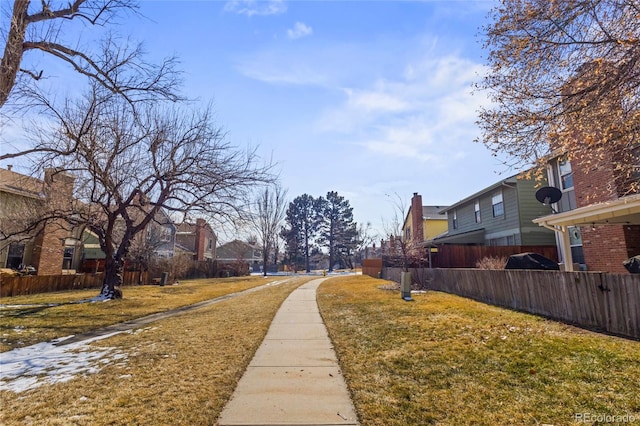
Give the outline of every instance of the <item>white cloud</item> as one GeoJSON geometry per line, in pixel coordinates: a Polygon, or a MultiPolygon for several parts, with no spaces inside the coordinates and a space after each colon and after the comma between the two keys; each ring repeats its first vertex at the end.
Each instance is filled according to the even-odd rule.
{"type": "Polygon", "coordinates": [[[238,63],[236,67],[240,73],[247,77],[270,84],[325,86],[327,85],[327,77],[322,71],[304,63],[295,63],[291,62],[286,64],[287,66],[269,61],[260,61],[259,59],[252,61],[243,61],[238,63]],[[255,65],[260,63],[260,67],[255,65]]]}
{"type": "Polygon", "coordinates": [[[465,148],[477,135],[476,116],[477,108],[487,100],[481,95],[472,95],[472,84],[482,71],[482,65],[451,54],[445,56],[426,59],[406,64],[396,76],[371,82],[359,88],[346,88],[344,103],[328,110],[317,123],[319,131],[325,132],[342,133],[354,143],[373,153],[381,154],[388,157],[409,158],[423,162],[428,162],[431,166],[444,167],[457,159],[465,156],[465,148]]]}
{"type": "Polygon", "coordinates": [[[287,30],[287,36],[291,39],[297,39],[311,35],[313,32],[312,28],[301,22],[296,22],[293,28],[287,30]]]}
{"type": "Polygon", "coordinates": [[[347,101],[349,108],[360,109],[370,113],[375,111],[384,112],[400,112],[408,109],[409,105],[406,100],[398,97],[391,93],[376,92],[355,90],[353,89],[344,89],[348,96],[348,101],[347,101]]]}
{"type": "Polygon", "coordinates": [[[243,14],[248,16],[261,15],[263,16],[281,14],[287,10],[287,6],[283,0],[268,0],[264,1],[256,0],[230,0],[225,4],[224,9],[225,11],[239,14],[243,14]]]}

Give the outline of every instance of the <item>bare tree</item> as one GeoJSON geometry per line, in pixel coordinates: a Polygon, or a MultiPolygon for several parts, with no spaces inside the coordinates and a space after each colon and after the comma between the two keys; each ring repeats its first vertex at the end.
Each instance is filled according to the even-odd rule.
{"type": "MultiPolygon", "coordinates": [[[[255,210],[251,217],[253,227],[256,232],[262,246],[263,268],[263,275],[266,276],[268,267],[269,254],[273,252],[277,252],[278,237],[284,221],[287,207],[286,199],[287,191],[282,188],[279,184],[274,184],[270,186],[267,186],[259,193],[255,202],[255,210]]],[[[274,263],[278,260],[274,257],[274,263]]]]}
{"type": "Polygon", "coordinates": [[[158,212],[145,229],[133,238],[129,251],[128,258],[134,265],[142,271],[148,271],[153,259],[157,257],[159,250],[166,246],[174,237],[172,229],[174,229],[170,219],[162,212],[158,212]]]}
{"type": "Polygon", "coordinates": [[[632,157],[640,141],[640,5],[637,0],[586,0],[566,1],[502,0],[491,12],[492,23],[485,27],[485,47],[488,51],[489,73],[478,87],[488,91],[493,105],[480,111],[479,124],[483,132],[482,141],[496,153],[508,154],[515,164],[545,162],[545,155],[554,150],[594,167],[604,161],[611,162],[611,153],[615,153],[614,165],[630,191],[637,190],[640,184],[634,174],[632,157]]]}
{"type": "Polygon", "coordinates": [[[356,262],[362,264],[363,259],[367,258],[367,254],[370,247],[379,239],[379,235],[374,234],[371,222],[365,223],[358,223],[356,233],[356,246],[355,250],[356,258],[356,262]]]}
{"type": "Polygon", "coordinates": [[[60,123],[58,131],[52,135],[44,134],[34,143],[40,154],[38,164],[75,177],[74,201],[66,208],[49,209],[40,216],[40,221],[60,217],[74,226],[84,225],[98,236],[101,248],[105,254],[105,275],[101,296],[107,299],[117,297],[124,261],[128,256],[133,239],[150,224],[161,208],[170,214],[209,216],[218,220],[232,219],[240,213],[238,206],[244,205],[253,185],[272,182],[269,165],[258,166],[255,150],[243,151],[225,141],[224,133],[212,123],[212,109],[195,110],[184,107],[145,103],[137,105],[137,114],[133,114],[131,104],[122,97],[94,84],[91,92],[83,99],[67,105],[63,111],[51,110],[60,123]]]}
{"type": "Polygon", "coordinates": [[[114,93],[120,94],[131,102],[152,98],[177,100],[176,84],[179,73],[175,71],[176,58],[168,58],[159,65],[154,65],[145,61],[141,45],[108,33],[96,49],[85,45],[78,35],[75,41],[71,34],[78,33],[77,25],[101,27],[111,24],[123,13],[136,11],[137,7],[135,0],[75,0],[67,1],[45,0],[38,1],[26,0],[14,0],[12,9],[9,2],[2,2],[2,13],[7,16],[2,22],[8,23],[8,28],[3,25],[0,29],[4,49],[0,65],[0,109],[4,106],[11,97],[20,98],[38,91],[36,83],[46,77],[46,70],[34,68],[26,54],[30,52],[39,52],[66,63],[72,70],[114,93]]]}
{"type": "Polygon", "coordinates": [[[403,271],[407,272],[411,264],[423,258],[423,250],[422,241],[416,241],[410,236],[403,233],[405,217],[407,210],[406,204],[399,194],[395,193],[393,197],[389,196],[393,207],[393,217],[388,221],[383,224],[383,229],[389,239],[388,244],[388,255],[400,260],[403,271]]]}

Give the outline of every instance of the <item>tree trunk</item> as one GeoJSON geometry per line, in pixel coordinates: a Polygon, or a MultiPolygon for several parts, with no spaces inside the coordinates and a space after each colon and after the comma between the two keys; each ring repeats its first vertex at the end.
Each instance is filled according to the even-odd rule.
{"type": "Polygon", "coordinates": [[[29,4],[29,0],[16,0],[14,4],[9,31],[2,59],[0,63],[0,107],[5,104],[14,85],[22,61],[24,40],[28,23],[27,18],[27,9],[29,4]]]}
{"type": "Polygon", "coordinates": [[[267,277],[268,258],[268,248],[267,248],[263,250],[263,276],[267,277]]]}
{"type": "Polygon", "coordinates": [[[309,237],[305,238],[305,268],[307,273],[311,272],[310,271],[310,262],[309,247],[309,243],[308,238],[309,237]]]}
{"type": "Polygon", "coordinates": [[[99,297],[106,300],[117,299],[122,299],[122,294],[121,288],[122,282],[122,275],[124,268],[124,261],[110,257],[105,258],[105,269],[102,289],[99,297]]]}
{"type": "Polygon", "coordinates": [[[331,272],[333,271],[333,265],[335,262],[335,256],[334,254],[335,250],[333,241],[333,237],[329,237],[329,264],[328,271],[331,272]]]}

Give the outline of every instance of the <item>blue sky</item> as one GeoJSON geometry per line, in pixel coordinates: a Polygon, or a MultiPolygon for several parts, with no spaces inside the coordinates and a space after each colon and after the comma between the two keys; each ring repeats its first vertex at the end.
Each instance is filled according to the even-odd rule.
{"type": "Polygon", "coordinates": [[[180,58],[186,96],[214,104],[218,122],[227,132],[229,141],[237,145],[254,145],[264,158],[272,157],[278,164],[282,186],[288,189],[289,198],[307,193],[317,197],[335,190],[351,202],[357,222],[369,222],[379,230],[392,219],[394,208],[389,195],[397,194],[407,202],[415,191],[422,195],[424,204],[449,205],[511,174],[481,144],[472,141],[479,135],[475,122],[478,107],[487,101],[481,93],[472,94],[472,84],[484,73],[481,42],[477,35],[493,2],[488,0],[476,1],[171,1],[141,1],[140,17],[129,16],[117,30],[143,41],[149,56],[156,59],[175,54],[180,58]]]}

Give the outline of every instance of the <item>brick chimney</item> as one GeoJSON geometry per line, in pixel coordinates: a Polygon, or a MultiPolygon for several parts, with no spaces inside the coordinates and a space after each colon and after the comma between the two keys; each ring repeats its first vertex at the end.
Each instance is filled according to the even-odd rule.
{"type": "Polygon", "coordinates": [[[205,245],[206,237],[206,221],[200,218],[196,220],[195,233],[195,249],[196,255],[195,260],[200,261],[204,260],[205,245]]]}
{"type": "Polygon", "coordinates": [[[422,197],[415,191],[411,200],[412,232],[412,240],[416,242],[420,242],[424,241],[423,214],[422,197]]]}
{"type": "MultiPolygon", "coordinates": [[[[62,267],[64,252],[64,241],[70,234],[70,229],[68,223],[62,219],[55,219],[46,222],[41,228],[34,239],[34,247],[32,259],[32,264],[37,270],[37,275],[57,275],[62,273],[62,267]]],[[[65,209],[71,203],[73,195],[73,187],[75,178],[70,175],[58,172],[53,169],[46,169],[43,188],[46,208],[52,208],[65,209]]]]}

